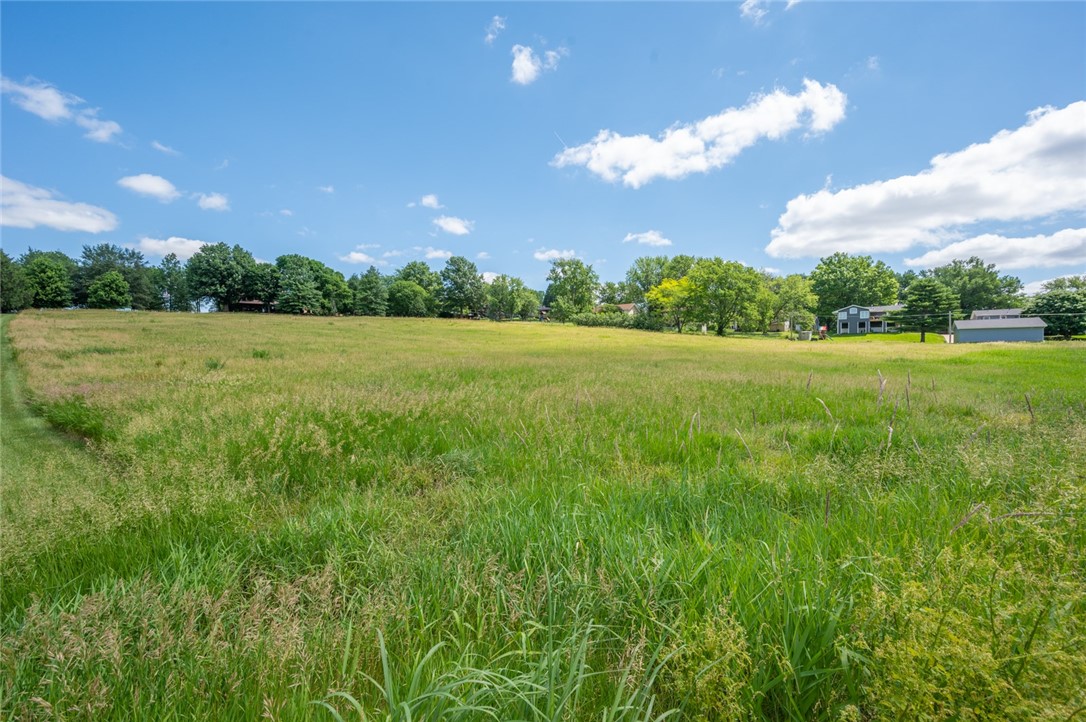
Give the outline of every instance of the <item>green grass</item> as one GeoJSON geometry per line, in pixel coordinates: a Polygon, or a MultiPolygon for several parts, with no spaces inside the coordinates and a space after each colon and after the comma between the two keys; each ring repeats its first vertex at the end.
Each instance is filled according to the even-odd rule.
{"type": "MultiPolygon", "coordinates": [[[[901,333],[873,333],[853,335],[833,335],[830,340],[851,343],[891,344],[904,343],[920,343],[920,332],[903,332],[901,333]]],[[[928,332],[924,344],[944,344],[945,340],[940,333],[928,332]]]]}
{"type": "Polygon", "coordinates": [[[61,312],[23,314],[8,326],[19,364],[3,363],[2,624],[3,715],[6,719],[398,719],[654,720],[1072,719],[1086,704],[1086,493],[1086,351],[1075,344],[1000,346],[833,342],[806,343],[530,324],[427,320],[61,312]],[[75,421],[54,432],[27,409],[69,408],[75,421]]]}

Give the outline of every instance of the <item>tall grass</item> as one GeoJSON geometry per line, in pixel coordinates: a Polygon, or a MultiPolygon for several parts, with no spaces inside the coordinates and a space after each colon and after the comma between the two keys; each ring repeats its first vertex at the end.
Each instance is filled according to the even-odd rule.
{"type": "Polygon", "coordinates": [[[1086,569],[1085,558],[1086,354],[1067,345],[995,347],[723,339],[547,325],[411,320],[158,315],[81,312],[21,315],[10,327],[27,391],[38,408],[59,408],[76,398],[100,431],[15,445],[12,423],[37,423],[11,396],[11,361],[5,358],[1,707],[7,718],[705,720],[734,719],[1069,719],[1086,704],[1086,569]]]}

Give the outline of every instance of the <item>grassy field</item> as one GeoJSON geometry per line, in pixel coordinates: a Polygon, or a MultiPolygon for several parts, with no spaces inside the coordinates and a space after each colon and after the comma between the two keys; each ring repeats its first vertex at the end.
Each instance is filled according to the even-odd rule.
{"type": "Polygon", "coordinates": [[[422,320],[83,312],[24,313],[7,325],[18,364],[3,356],[1,708],[5,719],[732,720],[1074,719],[1086,703],[1086,350],[1070,344],[1008,346],[767,341],[527,324],[422,320]]]}

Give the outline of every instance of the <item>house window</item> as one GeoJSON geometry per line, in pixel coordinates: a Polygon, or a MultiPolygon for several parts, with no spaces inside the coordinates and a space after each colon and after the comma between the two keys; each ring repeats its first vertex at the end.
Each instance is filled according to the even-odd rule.
{"type": "Polygon", "coordinates": [[[857,307],[851,307],[849,310],[849,314],[853,315],[857,314],[858,310],[857,307]]]}
{"type": "Polygon", "coordinates": [[[868,319],[871,313],[867,310],[861,310],[860,313],[860,318],[863,319],[868,319]]]}
{"type": "Polygon", "coordinates": [[[846,311],[840,311],[838,315],[839,320],[847,320],[848,315],[846,311]]]}

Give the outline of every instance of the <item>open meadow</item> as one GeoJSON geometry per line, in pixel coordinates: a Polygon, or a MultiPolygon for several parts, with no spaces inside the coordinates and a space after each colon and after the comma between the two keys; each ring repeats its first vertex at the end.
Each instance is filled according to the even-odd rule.
{"type": "Polygon", "coordinates": [[[2,511],[2,713],[4,719],[127,720],[371,720],[755,720],[1074,719],[1086,708],[1086,352],[1082,344],[962,345],[720,338],[532,323],[210,314],[27,311],[5,324],[2,511]]]}

